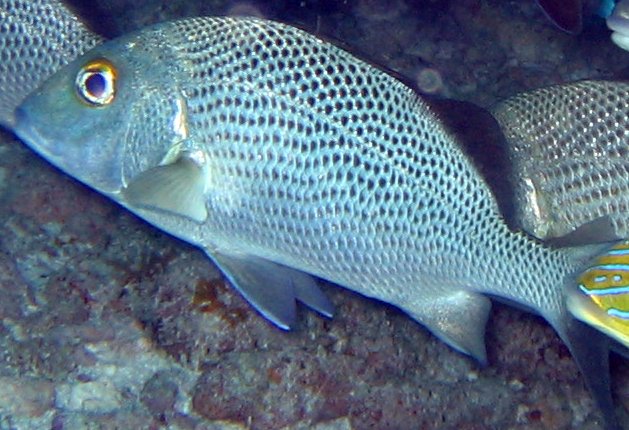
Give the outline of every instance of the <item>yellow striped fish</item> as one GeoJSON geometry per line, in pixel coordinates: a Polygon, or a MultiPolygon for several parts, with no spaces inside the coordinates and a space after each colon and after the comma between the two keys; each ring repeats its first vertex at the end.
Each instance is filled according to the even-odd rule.
{"type": "Polygon", "coordinates": [[[595,259],[592,265],[577,278],[577,288],[570,291],[568,295],[568,306],[572,314],[579,319],[598,328],[624,345],[629,347],[629,240],[618,243],[595,259]]]}

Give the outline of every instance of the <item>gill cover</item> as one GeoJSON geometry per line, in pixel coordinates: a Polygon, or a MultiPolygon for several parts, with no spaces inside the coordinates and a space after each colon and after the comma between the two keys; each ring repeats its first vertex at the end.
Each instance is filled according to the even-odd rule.
{"type": "Polygon", "coordinates": [[[625,346],[629,348],[629,240],[617,244],[594,260],[591,266],[582,273],[577,279],[577,288],[568,291],[568,308],[575,317],[600,330],[620,342],[625,346]]]}
{"type": "MultiPolygon", "coordinates": [[[[17,109],[14,131],[25,142],[54,165],[95,189],[116,199],[121,199],[119,193],[141,174],[161,164],[165,153],[188,138],[187,106],[175,76],[178,72],[176,50],[152,42],[162,33],[158,28],[129,34],[100,45],[68,65],[52,76],[36,91],[30,94],[17,109]]],[[[195,210],[193,219],[201,218],[200,212],[195,210]]]]}

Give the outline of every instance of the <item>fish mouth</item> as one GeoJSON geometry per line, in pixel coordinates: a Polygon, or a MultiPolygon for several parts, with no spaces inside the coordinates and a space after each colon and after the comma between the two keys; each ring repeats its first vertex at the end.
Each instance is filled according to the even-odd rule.
{"type": "Polygon", "coordinates": [[[46,139],[32,124],[26,111],[20,107],[17,107],[14,113],[15,119],[15,125],[13,130],[18,137],[26,144],[34,150],[39,150],[46,139]]]}
{"type": "Polygon", "coordinates": [[[14,133],[18,136],[20,140],[33,150],[54,164],[55,159],[59,156],[51,149],[55,146],[51,144],[49,138],[43,134],[41,132],[39,127],[35,127],[27,111],[20,106],[14,111],[15,125],[13,128],[14,133]]]}
{"type": "Polygon", "coordinates": [[[21,141],[38,155],[46,160],[50,164],[76,180],[117,201],[120,200],[120,193],[122,186],[118,181],[115,173],[110,170],[94,172],[87,159],[81,158],[86,155],[74,148],[71,133],[66,132],[65,137],[62,131],[57,131],[57,127],[51,127],[46,122],[46,116],[40,117],[38,110],[31,111],[28,106],[21,105],[14,110],[15,121],[14,132],[21,141]],[[40,123],[39,118],[45,120],[40,123]]]}

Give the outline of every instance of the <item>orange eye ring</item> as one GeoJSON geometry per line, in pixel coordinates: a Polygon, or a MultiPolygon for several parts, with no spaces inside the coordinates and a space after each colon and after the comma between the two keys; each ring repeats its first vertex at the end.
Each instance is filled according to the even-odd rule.
{"type": "Polygon", "coordinates": [[[116,91],[116,85],[117,71],[115,67],[109,60],[102,58],[98,58],[90,61],[81,68],[78,73],[75,82],[77,94],[81,100],[89,105],[100,107],[108,105],[114,100],[116,91]]]}

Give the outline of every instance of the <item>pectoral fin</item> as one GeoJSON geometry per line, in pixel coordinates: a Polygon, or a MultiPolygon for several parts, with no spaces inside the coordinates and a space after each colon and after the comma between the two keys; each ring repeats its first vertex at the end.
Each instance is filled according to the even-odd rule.
{"type": "Polygon", "coordinates": [[[266,318],[282,329],[289,330],[295,323],[296,299],[325,316],[332,317],[333,311],[333,306],[318,286],[313,277],[305,273],[257,257],[247,256],[232,256],[208,254],[217,264],[231,283],[244,297],[248,302],[266,318]]]}
{"type": "Polygon", "coordinates": [[[122,192],[124,198],[129,205],[139,207],[162,210],[190,218],[198,222],[203,222],[208,216],[205,204],[205,175],[202,167],[194,160],[187,156],[183,155],[171,163],[158,166],[145,171],[136,176],[122,192]]]}
{"type": "Polygon", "coordinates": [[[452,293],[430,298],[430,300],[425,300],[418,304],[414,304],[411,312],[404,308],[410,315],[424,325],[442,340],[455,349],[471,356],[484,365],[487,360],[484,340],[485,328],[492,302],[484,296],[463,291],[459,291],[452,293]]]}

